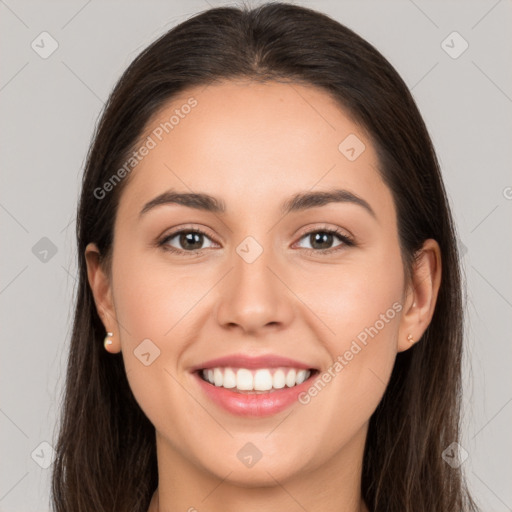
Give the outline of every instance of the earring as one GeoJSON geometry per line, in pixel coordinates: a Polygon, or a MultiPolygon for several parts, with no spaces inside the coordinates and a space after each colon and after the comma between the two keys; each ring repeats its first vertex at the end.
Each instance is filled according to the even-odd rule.
{"type": "Polygon", "coordinates": [[[104,346],[106,350],[108,350],[107,347],[113,343],[111,339],[108,339],[113,336],[113,333],[111,332],[107,332],[105,337],[104,340],[104,346]]]}
{"type": "Polygon", "coordinates": [[[408,334],[407,338],[410,343],[414,343],[415,341],[412,336],[411,334],[408,334]]]}

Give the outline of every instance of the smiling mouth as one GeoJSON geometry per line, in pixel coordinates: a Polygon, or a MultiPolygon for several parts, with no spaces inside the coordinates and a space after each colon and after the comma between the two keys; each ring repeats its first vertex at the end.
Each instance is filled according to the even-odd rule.
{"type": "Polygon", "coordinates": [[[201,369],[196,372],[201,379],[211,385],[222,388],[235,393],[246,394],[265,394],[272,393],[298,386],[315,377],[320,372],[315,369],[303,369],[287,367],[252,369],[228,367],[217,367],[213,368],[201,369]]]}

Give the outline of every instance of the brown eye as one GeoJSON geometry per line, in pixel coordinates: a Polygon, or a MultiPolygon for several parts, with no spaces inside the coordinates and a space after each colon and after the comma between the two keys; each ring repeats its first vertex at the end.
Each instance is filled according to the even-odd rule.
{"type": "Polygon", "coordinates": [[[322,232],[316,232],[308,235],[310,244],[312,248],[319,249],[326,249],[330,248],[334,240],[334,236],[332,233],[322,232]]]}
{"type": "Polygon", "coordinates": [[[186,230],[181,230],[164,237],[159,243],[159,245],[172,252],[188,252],[192,253],[200,251],[204,249],[203,245],[206,239],[212,241],[204,232],[198,229],[188,229],[186,230]]]}
{"type": "Polygon", "coordinates": [[[307,252],[315,254],[326,254],[340,250],[345,246],[354,246],[355,244],[351,238],[344,234],[336,230],[326,229],[322,229],[320,230],[310,231],[301,237],[301,240],[305,239],[309,243],[309,247],[303,247],[307,252]],[[333,246],[337,238],[341,242],[333,246]]]}
{"type": "Polygon", "coordinates": [[[204,235],[200,233],[194,232],[183,232],[178,235],[179,246],[180,244],[182,248],[190,250],[196,250],[201,248],[203,241],[204,235]]]}

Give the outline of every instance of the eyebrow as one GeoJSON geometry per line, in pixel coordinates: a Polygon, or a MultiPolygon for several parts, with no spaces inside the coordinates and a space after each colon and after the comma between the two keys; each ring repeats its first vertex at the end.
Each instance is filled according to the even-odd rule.
{"type": "MultiPolygon", "coordinates": [[[[353,193],[347,190],[341,189],[333,189],[326,191],[312,191],[297,193],[282,203],[280,211],[284,215],[294,212],[303,211],[307,209],[323,206],[332,203],[350,203],[358,205],[362,207],[375,219],[377,219],[375,212],[367,201],[353,193]]],[[[139,217],[158,206],[169,204],[177,204],[191,208],[223,215],[226,211],[226,206],[223,200],[204,193],[184,193],[173,190],[168,190],[146,203],[140,212],[139,217]]]]}

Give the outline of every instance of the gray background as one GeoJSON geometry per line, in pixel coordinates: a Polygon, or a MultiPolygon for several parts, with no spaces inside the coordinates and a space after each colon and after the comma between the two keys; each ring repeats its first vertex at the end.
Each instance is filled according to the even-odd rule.
{"type": "MultiPolygon", "coordinates": [[[[0,429],[1,434],[0,511],[49,511],[49,486],[51,453],[65,372],[76,270],[74,235],[74,217],[81,173],[94,124],[114,83],[136,55],[156,37],[187,17],[211,6],[228,4],[211,0],[150,2],[0,0],[0,47],[2,62],[0,79],[1,135],[0,222],[1,226],[0,295],[1,318],[0,429]],[[58,42],[58,49],[45,60],[31,46],[32,41],[49,50],[49,40],[37,36],[45,30],[58,42]]],[[[512,511],[511,421],[512,415],[511,357],[512,299],[511,233],[512,189],[512,86],[512,3],[508,1],[448,2],[419,0],[385,1],[310,1],[294,2],[321,10],[350,27],[377,47],[388,58],[409,85],[427,124],[437,150],[458,229],[467,284],[467,349],[465,361],[465,409],[462,447],[469,453],[463,464],[471,489],[485,511],[512,511]],[[455,59],[444,50],[458,53],[462,47],[461,39],[445,38],[456,30],[470,47],[455,59]]]]}

